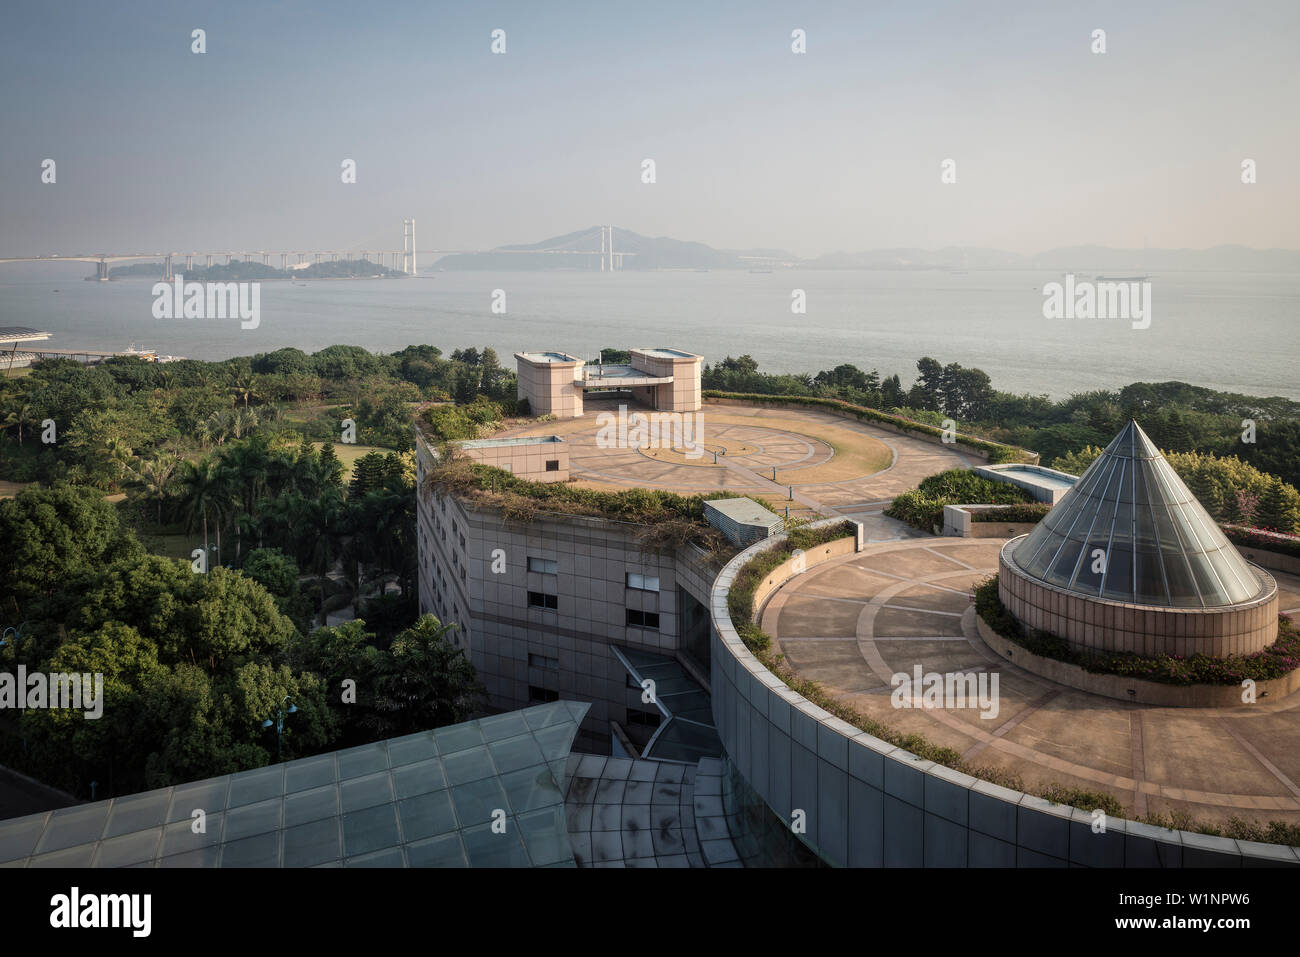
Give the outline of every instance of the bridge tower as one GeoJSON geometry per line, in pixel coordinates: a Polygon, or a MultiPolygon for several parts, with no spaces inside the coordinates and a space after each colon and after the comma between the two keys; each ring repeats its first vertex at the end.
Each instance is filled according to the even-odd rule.
{"type": "Polygon", "coordinates": [[[403,254],[402,271],[409,275],[415,275],[417,270],[415,246],[415,220],[413,219],[403,220],[403,254]]]}
{"type": "Polygon", "coordinates": [[[163,281],[170,281],[174,279],[173,266],[173,258],[172,254],[167,254],[165,257],[164,264],[163,281]]]}

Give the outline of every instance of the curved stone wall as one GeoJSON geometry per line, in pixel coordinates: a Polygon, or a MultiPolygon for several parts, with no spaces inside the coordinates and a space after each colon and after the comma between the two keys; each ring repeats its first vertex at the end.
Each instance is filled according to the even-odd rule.
{"type": "Polygon", "coordinates": [[[1276,580],[1259,566],[1250,566],[1263,584],[1263,594],[1248,603],[1214,608],[1177,608],[1134,604],[1080,595],[1029,577],[1013,562],[1011,554],[1024,538],[1008,540],[999,554],[999,597],[1008,610],[1027,627],[1059,636],[1079,650],[1133,653],[1148,656],[1163,654],[1190,656],[1198,653],[1219,657],[1254,653],[1273,643],[1278,635],[1278,596],[1276,580]]]}
{"type": "Polygon", "coordinates": [[[726,595],[740,568],[757,553],[785,541],[781,536],[753,545],[729,562],[714,582],[710,599],[712,708],[717,728],[730,761],[776,816],[793,827],[799,839],[829,864],[855,866],[1066,866],[1143,867],[1300,865],[1296,849],[1164,829],[1112,817],[1101,834],[1093,831],[1093,815],[976,779],[912,755],[843,722],[788,688],[749,652],[730,623],[726,595]]]}

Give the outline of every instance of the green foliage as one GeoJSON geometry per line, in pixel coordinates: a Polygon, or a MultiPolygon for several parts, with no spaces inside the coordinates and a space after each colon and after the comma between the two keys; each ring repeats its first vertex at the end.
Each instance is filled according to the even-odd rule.
{"type": "Polygon", "coordinates": [[[326,627],[295,639],[290,658],[299,667],[316,675],[327,690],[326,701],[343,730],[340,743],[348,744],[412,733],[465,721],[485,702],[485,692],[465,654],[447,639],[456,624],[443,624],[433,615],[424,615],[411,627],[400,632],[386,649],[381,649],[363,620],[354,620],[337,627],[326,627]]]}
{"type": "Polygon", "coordinates": [[[12,499],[0,500],[0,577],[5,583],[4,614],[11,614],[33,600],[52,597],[78,574],[88,569],[101,569],[120,560],[137,560],[144,551],[132,535],[121,527],[115,510],[94,490],[62,485],[51,488],[28,487],[12,499]]]}
{"type": "Polygon", "coordinates": [[[1279,616],[1278,637],[1272,645],[1252,654],[1218,657],[1199,654],[1188,657],[1173,655],[1144,656],[1128,653],[1088,653],[1074,649],[1062,637],[1025,628],[1003,605],[997,593],[996,574],[975,588],[977,613],[994,631],[1036,655],[1077,665],[1092,673],[1111,674],[1176,685],[1240,685],[1244,679],[1267,680],[1283,677],[1300,666],[1300,632],[1288,616],[1279,616]]]}
{"type": "MultiPolygon", "coordinates": [[[[961,504],[1012,504],[1033,503],[1032,495],[1014,484],[993,481],[966,469],[951,469],[927,477],[915,489],[901,493],[883,513],[927,532],[943,524],[943,510],[946,505],[961,504]]],[[[1016,521],[1000,513],[993,513],[996,517],[976,520],[1001,521],[1016,521]]]]}
{"type": "Polygon", "coordinates": [[[1047,503],[1035,502],[1020,504],[1006,505],[993,509],[975,511],[971,513],[971,519],[973,523],[1038,523],[1050,510],[1052,506],[1047,503]]]}

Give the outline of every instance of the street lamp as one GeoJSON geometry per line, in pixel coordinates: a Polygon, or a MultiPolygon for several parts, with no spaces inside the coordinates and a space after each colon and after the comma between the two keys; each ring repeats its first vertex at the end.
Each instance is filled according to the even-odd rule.
{"type": "Polygon", "coordinates": [[[275,720],[267,719],[262,722],[262,728],[269,728],[274,725],[277,731],[277,761],[281,760],[282,744],[282,737],[285,715],[298,712],[295,704],[289,703],[287,710],[283,706],[290,701],[290,696],[286,695],[278,706],[275,720]]]}

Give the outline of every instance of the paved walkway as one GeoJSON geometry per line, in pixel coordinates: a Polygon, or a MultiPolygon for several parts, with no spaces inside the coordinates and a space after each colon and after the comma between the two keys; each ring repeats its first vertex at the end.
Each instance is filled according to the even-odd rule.
{"type": "MultiPolygon", "coordinates": [[[[763,624],[801,675],[818,681],[855,708],[903,732],[919,732],[934,742],[960,751],[971,764],[1007,768],[1031,786],[1057,783],[1110,791],[1134,814],[1181,809],[1203,820],[1226,820],[1229,816],[1300,821],[1300,694],[1233,709],[1150,708],[1081,692],[1032,675],[994,654],[978,636],[969,589],[996,571],[1001,540],[924,537],[877,545],[814,568],[780,589],[765,609],[763,624]],[[912,672],[918,664],[924,673],[998,673],[999,697],[996,717],[982,718],[978,709],[894,708],[891,703],[892,675],[912,672]]],[[[1300,617],[1300,577],[1275,573],[1281,593],[1280,609],[1300,617]]]]}
{"type": "Polygon", "coordinates": [[[796,502],[825,515],[840,514],[868,522],[870,538],[890,539],[912,534],[900,523],[881,522],[879,513],[894,496],[917,485],[924,477],[949,468],[971,466],[971,458],[947,447],[818,411],[704,403],[705,443],[744,451],[724,456],[715,465],[711,453],[689,462],[674,454],[660,458],[636,449],[597,447],[598,414],[618,407],[592,402],[583,418],[530,424],[502,432],[498,437],[556,434],[569,444],[570,475],[575,482],[601,487],[647,487],[693,494],[724,490],[784,499],[792,484],[796,502]],[[846,467],[844,457],[837,457],[833,441],[847,442],[855,436],[892,452],[892,463],[877,471],[834,481],[815,481],[831,465],[846,467]],[[809,481],[799,482],[800,472],[808,474],[809,481]],[[772,468],[777,469],[777,481],[771,480],[772,468]]]}

